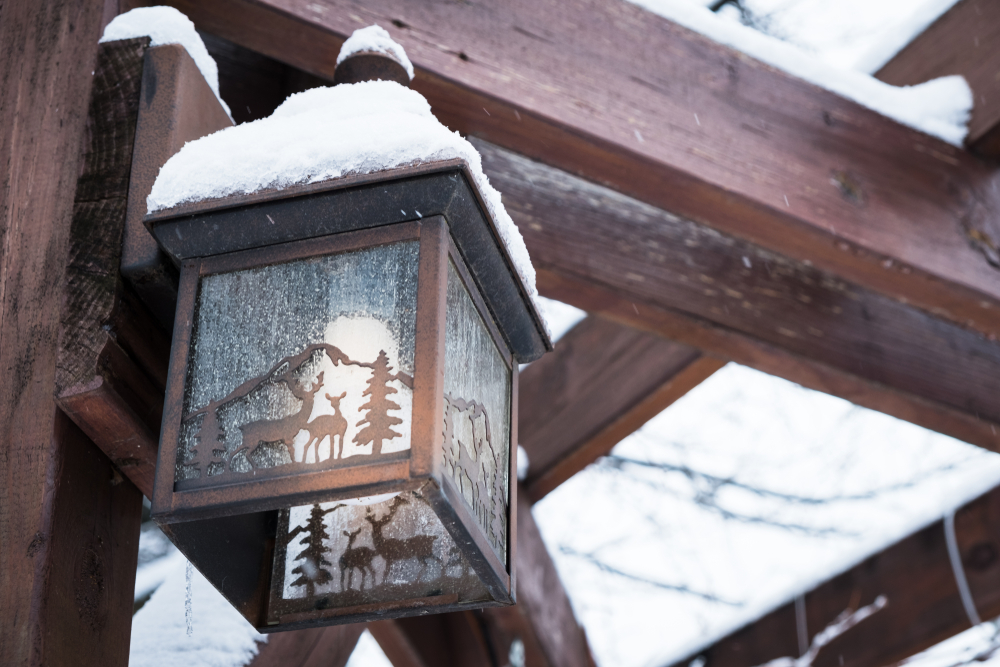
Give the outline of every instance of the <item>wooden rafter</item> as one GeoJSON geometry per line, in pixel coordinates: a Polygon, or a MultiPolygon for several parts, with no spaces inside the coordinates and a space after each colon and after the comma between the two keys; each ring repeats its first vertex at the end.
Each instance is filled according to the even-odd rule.
{"type": "MultiPolygon", "coordinates": [[[[914,654],[970,627],[958,590],[947,546],[943,520],[936,521],[804,594],[807,632],[809,639],[833,621],[842,612],[872,603],[879,594],[887,597],[887,606],[823,648],[813,665],[820,667],[882,667],[914,654]]],[[[985,620],[1000,615],[1000,549],[996,540],[1000,527],[1000,487],[964,505],[955,515],[955,533],[961,561],[979,616],[985,620]]],[[[742,667],[760,665],[781,656],[798,656],[799,647],[794,600],[783,605],[706,648],[675,663],[674,667],[685,667],[698,656],[705,657],[705,667],[742,667]]]]}
{"type": "Polygon", "coordinates": [[[674,215],[477,139],[487,175],[504,194],[507,209],[521,228],[537,269],[540,292],[591,312],[834,395],[991,449],[1000,447],[1000,405],[992,388],[1000,378],[1000,346],[974,333],[815,268],[674,215]]]}
{"type": "Polygon", "coordinates": [[[697,349],[603,319],[588,317],[559,340],[554,351],[531,365],[522,374],[519,395],[519,438],[528,455],[530,465],[525,485],[531,500],[536,501],[591,463],[721,367],[725,362],[704,355],[697,349]]]}
{"type": "Polygon", "coordinates": [[[0,5],[0,83],[5,91],[0,106],[0,293],[0,365],[4,370],[0,399],[0,611],[6,622],[0,645],[0,665],[124,665],[127,661],[142,496],[54,403],[60,344],[68,333],[59,325],[69,282],[79,279],[77,258],[87,255],[88,230],[105,212],[124,211],[121,180],[128,130],[129,106],[120,89],[138,91],[132,44],[98,48],[102,6],[91,2],[68,2],[51,5],[14,1],[0,5]],[[124,137],[113,129],[124,123],[124,137]]]}
{"type": "Polygon", "coordinates": [[[206,30],[314,74],[331,79],[339,46],[351,30],[375,22],[391,26],[419,70],[414,83],[446,125],[746,240],[891,298],[904,301],[988,335],[1000,333],[1000,277],[975,246],[977,225],[997,210],[1000,190],[994,191],[995,169],[964,152],[694,34],[629,3],[551,0],[469,5],[456,12],[450,2],[408,4],[405,0],[296,2],[292,0],[176,0],[172,2],[206,30]]]}
{"type": "Polygon", "coordinates": [[[934,78],[956,74],[964,76],[973,91],[974,103],[966,142],[970,149],[980,154],[995,158],[1000,157],[1000,52],[996,45],[1000,42],[1000,5],[990,0],[961,0],[895,56],[874,75],[878,78],[894,85],[915,85],[934,78]]]}
{"type": "Polygon", "coordinates": [[[319,75],[330,76],[342,37],[363,23],[389,22],[419,68],[414,86],[428,97],[436,114],[450,127],[494,141],[495,151],[480,141],[488,176],[501,189],[538,265],[541,291],[588,310],[996,450],[1000,445],[1000,347],[992,339],[1000,329],[1000,274],[989,262],[988,219],[1000,206],[999,176],[989,164],[841,98],[748,59],[626,3],[508,3],[451,10],[449,5],[325,0],[307,6],[281,0],[176,1],[204,29],[319,75]],[[546,26],[537,35],[523,26],[546,26]],[[564,16],[582,17],[572,26],[564,16]]]}

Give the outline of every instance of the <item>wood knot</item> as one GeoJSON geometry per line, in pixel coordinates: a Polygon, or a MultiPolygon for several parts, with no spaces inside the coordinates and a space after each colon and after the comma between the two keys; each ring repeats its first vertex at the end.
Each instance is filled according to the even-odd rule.
{"type": "Polygon", "coordinates": [[[27,548],[27,557],[32,558],[39,552],[42,550],[47,540],[46,536],[42,532],[37,532],[32,539],[27,548]]]}
{"type": "Polygon", "coordinates": [[[853,203],[859,205],[865,205],[867,197],[858,179],[847,171],[841,170],[832,172],[831,183],[837,186],[844,198],[853,203]]]}
{"type": "Polygon", "coordinates": [[[972,547],[963,559],[963,563],[968,570],[981,571],[988,569],[995,564],[1000,554],[995,544],[991,542],[980,542],[972,547]]]}

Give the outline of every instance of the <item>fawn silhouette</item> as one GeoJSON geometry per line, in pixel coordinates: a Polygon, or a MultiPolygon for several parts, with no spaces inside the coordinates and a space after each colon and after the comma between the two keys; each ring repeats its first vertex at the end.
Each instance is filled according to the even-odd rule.
{"type": "Polygon", "coordinates": [[[390,502],[389,511],[382,519],[375,519],[371,510],[367,510],[364,518],[372,527],[372,536],[375,547],[376,553],[384,559],[385,565],[383,576],[383,582],[387,581],[393,564],[411,558],[417,558],[422,566],[416,580],[423,576],[430,560],[441,561],[433,552],[434,542],[438,536],[430,535],[418,535],[414,537],[404,539],[388,538],[383,535],[383,529],[394,517],[400,506],[404,504],[410,504],[401,496],[397,496],[390,502]]]}
{"type": "Polygon", "coordinates": [[[354,548],[353,543],[363,528],[359,528],[353,532],[343,531],[344,535],[348,537],[348,546],[339,559],[339,563],[341,571],[341,578],[340,587],[342,592],[353,586],[353,575],[355,569],[359,570],[361,577],[361,584],[359,591],[364,589],[366,573],[370,573],[373,586],[375,582],[375,573],[371,563],[377,552],[371,548],[364,546],[354,548]],[[344,585],[345,575],[347,579],[347,589],[344,585]]]}
{"type": "Polygon", "coordinates": [[[347,395],[346,391],[339,396],[334,397],[329,394],[324,394],[335,410],[334,414],[327,414],[321,415],[307,424],[310,440],[303,450],[302,462],[305,462],[309,449],[315,445],[314,449],[316,461],[319,462],[319,446],[325,436],[330,436],[330,460],[336,459],[337,447],[334,440],[339,436],[340,449],[342,454],[344,443],[344,438],[348,424],[346,419],[342,416],[340,405],[341,400],[347,395]]]}
{"type": "Polygon", "coordinates": [[[262,443],[273,443],[280,442],[286,446],[291,460],[295,461],[293,441],[298,432],[307,427],[307,422],[312,413],[315,396],[322,386],[324,373],[320,372],[310,390],[305,390],[303,386],[291,376],[291,371],[288,371],[278,378],[278,382],[284,382],[293,395],[302,402],[301,409],[292,415],[276,420],[260,420],[239,426],[243,435],[241,447],[234,454],[246,449],[250,455],[262,443]]]}

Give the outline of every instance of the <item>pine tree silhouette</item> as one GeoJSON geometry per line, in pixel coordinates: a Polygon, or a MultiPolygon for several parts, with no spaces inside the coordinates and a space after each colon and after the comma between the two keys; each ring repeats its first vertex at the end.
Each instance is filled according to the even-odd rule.
{"type": "Polygon", "coordinates": [[[330,551],[325,545],[325,540],[329,538],[324,522],[324,516],[344,505],[338,505],[324,510],[317,504],[313,504],[306,527],[298,526],[287,535],[289,542],[302,533],[307,533],[303,542],[305,549],[296,556],[295,561],[304,560],[303,564],[295,567],[291,573],[301,575],[290,585],[295,586],[306,586],[306,593],[309,598],[315,595],[315,587],[329,582],[332,578],[331,572],[322,566],[333,566],[325,557],[330,551]]]}
{"type": "Polygon", "coordinates": [[[355,444],[362,445],[373,442],[373,454],[381,454],[383,441],[402,436],[390,428],[404,422],[400,419],[388,414],[389,409],[400,409],[399,405],[387,398],[390,393],[397,393],[396,389],[387,385],[396,377],[391,372],[387,356],[383,349],[372,366],[372,376],[368,383],[368,387],[361,395],[370,397],[368,402],[360,406],[360,410],[368,410],[368,414],[356,425],[369,424],[358,432],[353,440],[355,444]]]}
{"type": "Polygon", "coordinates": [[[220,403],[210,402],[206,409],[204,418],[198,430],[194,436],[197,444],[190,451],[190,458],[185,462],[199,470],[202,477],[207,476],[213,463],[224,467],[224,463],[221,458],[225,453],[224,445],[221,444],[224,434],[218,418],[217,409],[220,403]]]}

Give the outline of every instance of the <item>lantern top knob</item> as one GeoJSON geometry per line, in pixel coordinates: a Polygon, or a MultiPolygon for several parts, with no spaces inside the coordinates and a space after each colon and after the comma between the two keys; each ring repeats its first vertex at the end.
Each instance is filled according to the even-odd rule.
{"type": "Polygon", "coordinates": [[[334,84],[381,80],[394,81],[407,87],[414,76],[413,67],[402,47],[394,41],[386,30],[377,25],[372,25],[365,28],[357,30],[345,41],[338,56],[334,79],[334,84]]]}

